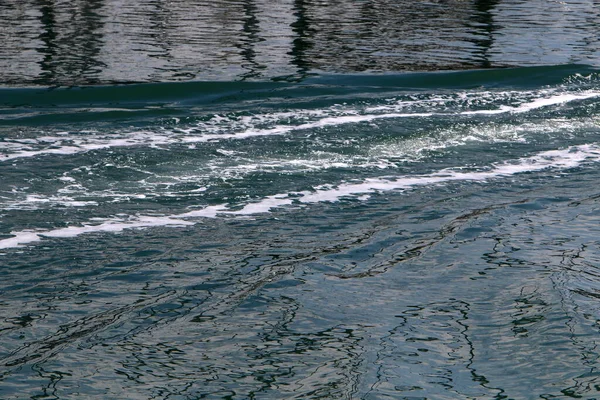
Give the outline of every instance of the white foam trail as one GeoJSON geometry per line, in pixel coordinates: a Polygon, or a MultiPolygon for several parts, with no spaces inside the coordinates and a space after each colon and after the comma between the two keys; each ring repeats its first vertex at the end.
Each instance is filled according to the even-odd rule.
{"type": "Polygon", "coordinates": [[[21,247],[25,244],[33,243],[42,239],[37,232],[31,231],[27,231],[11,232],[13,237],[6,239],[0,240],[0,249],[6,249],[10,248],[21,247]]]}
{"type": "Polygon", "coordinates": [[[419,186],[438,184],[454,181],[484,181],[495,178],[504,177],[526,172],[534,172],[549,168],[563,169],[576,167],[586,160],[596,162],[600,161],[600,149],[596,146],[586,145],[574,147],[566,150],[558,150],[548,151],[532,157],[520,160],[515,164],[505,163],[497,165],[487,171],[463,172],[447,169],[432,174],[412,177],[406,176],[395,178],[371,178],[359,183],[348,183],[339,185],[334,188],[326,187],[318,189],[313,192],[301,192],[302,197],[297,200],[302,203],[333,202],[338,201],[342,198],[362,194],[366,194],[384,191],[407,189],[419,186]]]}
{"type": "Polygon", "coordinates": [[[226,158],[219,157],[196,167],[193,174],[158,176],[150,171],[134,169],[152,177],[135,182],[127,191],[115,192],[113,188],[102,190],[90,190],[65,172],[59,179],[67,185],[58,190],[56,195],[29,194],[15,200],[13,196],[1,198],[1,210],[30,210],[45,209],[49,207],[86,207],[95,206],[102,202],[126,202],[134,199],[198,197],[200,193],[207,191],[209,187],[201,186],[215,178],[242,179],[247,175],[258,172],[275,172],[279,174],[305,172],[316,172],[335,168],[383,170],[391,171],[408,162],[414,162],[429,155],[429,152],[460,146],[474,142],[496,143],[501,142],[526,142],[527,135],[533,133],[552,133],[559,132],[577,136],[577,130],[596,128],[598,124],[593,120],[578,120],[558,118],[531,123],[521,123],[517,125],[492,123],[481,125],[452,127],[437,132],[431,135],[399,139],[393,142],[388,141],[365,149],[365,155],[347,155],[319,150],[311,154],[311,157],[293,159],[274,157],[246,159],[244,151],[215,150],[226,158]],[[200,187],[196,189],[178,188],[176,185],[190,183],[200,187]],[[231,166],[231,158],[235,158],[235,164],[231,166]]]}
{"type": "Polygon", "coordinates": [[[119,217],[109,220],[97,220],[78,226],[72,226],[45,231],[35,231],[27,230],[10,233],[14,236],[0,241],[0,249],[14,248],[39,241],[45,238],[58,238],[75,237],[85,233],[108,232],[120,232],[126,229],[162,226],[184,226],[196,224],[192,219],[199,218],[214,218],[220,215],[246,216],[269,212],[274,208],[296,204],[309,204],[323,202],[336,202],[346,197],[367,198],[369,194],[386,191],[405,190],[416,187],[439,184],[455,181],[474,181],[483,182],[491,179],[505,177],[528,172],[533,172],[551,168],[559,169],[572,168],[580,165],[584,162],[600,162],[600,147],[594,143],[589,145],[573,146],[563,150],[545,151],[533,156],[495,165],[484,171],[463,172],[453,169],[446,169],[427,175],[371,178],[360,182],[343,183],[336,186],[322,186],[314,190],[268,196],[260,201],[248,204],[239,210],[233,210],[225,204],[213,206],[169,216],[137,216],[119,217]]]}
{"type": "Polygon", "coordinates": [[[26,198],[21,200],[11,200],[6,198],[8,201],[3,202],[1,209],[4,210],[38,210],[38,209],[57,206],[62,207],[84,207],[97,206],[99,202],[90,200],[87,201],[83,200],[76,200],[70,197],[64,196],[49,196],[45,197],[40,195],[26,195],[26,198]]]}
{"type": "Polygon", "coordinates": [[[284,206],[289,205],[293,203],[293,199],[286,194],[270,196],[258,202],[248,204],[241,209],[236,211],[224,211],[228,214],[239,215],[250,215],[269,212],[271,209],[284,206]]]}
{"type": "MultiPolygon", "coordinates": [[[[323,110],[299,110],[295,112],[267,114],[262,116],[244,117],[239,121],[232,121],[219,116],[198,126],[187,129],[176,129],[172,132],[158,133],[143,131],[129,133],[124,137],[100,136],[94,135],[88,136],[61,134],[57,137],[47,137],[32,139],[6,139],[0,143],[0,162],[21,158],[28,158],[47,155],[70,155],[92,151],[118,147],[144,146],[153,147],[177,144],[189,144],[228,140],[239,140],[267,136],[281,136],[297,131],[368,122],[384,119],[405,118],[420,118],[433,116],[462,115],[491,115],[507,113],[523,113],[544,107],[597,97],[600,97],[600,92],[591,91],[575,94],[564,93],[545,98],[540,98],[514,106],[502,106],[497,109],[466,111],[455,113],[433,112],[398,112],[425,103],[429,108],[444,107],[444,101],[452,103],[455,99],[434,98],[427,100],[416,100],[412,102],[401,102],[388,106],[369,107],[362,110],[362,115],[360,110],[343,110],[338,106],[323,110]],[[293,118],[303,120],[317,117],[316,120],[295,125],[284,125],[280,124],[267,128],[259,129],[255,126],[293,118]],[[36,150],[35,146],[48,146],[36,150]]],[[[481,93],[493,99],[495,95],[501,97],[502,93],[481,93]]]]}
{"type": "Polygon", "coordinates": [[[600,92],[588,92],[580,94],[562,94],[547,98],[538,99],[520,106],[515,109],[514,112],[522,113],[539,108],[545,107],[553,105],[561,104],[573,101],[583,100],[600,96],[600,92]]]}
{"type": "Polygon", "coordinates": [[[271,128],[262,129],[248,128],[240,132],[226,133],[201,133],[197,135],[190,134],[180,135],[173,133],[166,135],[143,131],[130,133],[127,137],[119,138],[97,137],[93,136],[83,139],[76,137],[48,137],[37,139],[27,143],[28,149],[18,150],[16,141],[12,142],[8,141],[0,142],[0,151],[9,150],[4,154],[0,154],[0,162],[21,158],[28,158],[47,155],[70,155],[117,147],[145,146],[154,147],[166,145],[204,143],[213,141],[232,140],[242,140],[256,137],[285,135],[291,132],[296,131],[372,121],[379,119],[424,117],[434,115],[431,113],[391,113],[387,114],[351,115],[325,117],[313,122],[296,125],[277,125],[271,128]],[[54,147],[33,150],[31,145],[48,143],[54,147]]]}
{"type": "Polygon", "coordinates": [[[498,109],[492,110],[486,110],[466,111],[459,113],[462,115],[489,114],[489,115],[507,113],[523,113],[548,106],[566,103],[573,101],[589,99],[589,98],[600,97],[600,92],[592,91],[590,92],[584,92],[580,94],[559,94],[546,98],[540,98],[520,105],[516,107],[507,106],[503,106],[498,109]]]}
{"type": "MultiPolygon", "coordinates": [[[[0,154],[0,162],[21,158],[28,158],[49,155],[70,155],[92,151],[120,147],[143,146],[154,146],[165,145],[173,143],[172,139],[165,135],[161,135],[150,132],[141,132],[130,133],[128,137],[114,138],[96,136],[92,136],[87,138],[80,138],[80,134],[73,137],[41,138],[35,140],[35,144],[43,144],[50,141],[52,148],[45,148],[34,150],[29,149],[21,150],[14,150],[8,153],[0,154]]],[[[0,142],[0,151],[14,147],[14,143],[8,142],[0,142]]],[[[28,143],[30,148],[33,143],[28,143]]]]}
{"type": "Polygon", "coordinates": [[[90,223],[79,226],[70,226],[47,231],[36,231],[28,230],[10,233],[15,236],[7,239],[0,240],[0,249],[13,248],[40,241],[44,238],[66,238],[75,237],[84,234],[89,233],[110,232],[117,233],[127,229],[171,226],[178,227],[190,225],[194,225],[196,223],[181,218],[196,218],[200,217],[209,218],[215,218],[219,212],[226,210],[224,206],[211,206],[205,208],[174,216],[130,216],[126,218],[116,218],[112,220],[106,220],[100,219],[100,223],[90,223]]]}
{"type": "Polygon", "coordinates": [[[257,130],[250,129],[243,132],[226,134],[208,134],[200,136],[185,137],[181,140],[186,143],[194,143],[205,142],[228,139],[243,139],[264,136],[275,136],[284,135],[293,131],[303,130],[348,124],[354,124],[364,122],[368,122],[380,119],[416,117],[423,117],[432,116],[434,113],[392,113],[388,114],[379,114],[359,115],[331,117],[323,118],[317,121],[298,125],[278,125],[272,128],[257,130]]]}

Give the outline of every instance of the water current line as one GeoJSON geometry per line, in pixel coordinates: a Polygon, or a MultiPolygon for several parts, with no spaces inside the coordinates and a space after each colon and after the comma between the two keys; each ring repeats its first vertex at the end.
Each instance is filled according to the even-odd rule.
{"type": "Polygon", "coordinates": [[[532,156],[498,164],[482,171],[470,172],[461,172],[454,169],[445,169],[428,175],[371,178],[357,183],[342,183],[335,186],[330,185],[318,187],[312,191],[308,191],[271,195],[257,202],[250,203],[238,210],[231,210],[227,204],[218,205],[169,216],[148,216],[140,215],[101,220],[100,223],[86,224],[44,231],[29,230],[10,232],[14,236],[0,241],[0,249],[13,248],[40,241],[44,238],[69,238],[88,233],[105,232],[120,232],[126,229],[165,226],[187,226],[196,224],[192,219],[203,218],[215,218],[219,216],[246,216],[267,213],[276,208],[297,204],[310,204],[322,202],[335,202],[345,197],[364,195],[397,190],[408,190],[412,188],[455,181],[473,181],[484,182],[492,179],[510,176],[527,172],[534,172],[552,168],[557,169],[565,169],[577,167],[585,162],[600,162],[600,147],[595,143],[586,145],[572,146],[562,150],[553,150],[542,152],[532,156]]]}
{"type": "MultiPolygon", "coordinates": [[[[409,113],[403,112],[389,112],[381,114],[376,114],[324,116],[318,120],[297,125],[276,125],[269,128],[259,129],[252,127],[239,132],[229,133],[202,133],[198,135],[187,134],[183,135],[163,134],[147,131],[132,132],[128,136],[117,138],[108,137],[72,138],[67,135],[59,137],[46,137],[38,139],[37,144],[49,142],[51,147],[37,150],[30,147],[36,142],[21,144],[28,149],[18,150],[13,149],[18,142],[7,140],[0,142],[0,159],[0,163],[20,158],[28,158],[49,155],[68,155],[117,147],[148,146],[157,146],[175,144],[188,144],[212,142],[228,140],[241,140],[259,137],[286,135],[294,131],[298,131],[369,122],[384,119],[409,118],[421,118],[434,116],[471,115],[492,115],[510,113],[524,113],[541,108],[576,101],[588,99],[600,96],[600,91],[589,91],[575,94],[564,93],[545,98],[541,98],[515,106],[502,106],[496,109],[484,110],[463,111],[456,114],[448,114],[436,112],[409,113]]],[[[298,114],[321,114],[314,111],[304,110],[299,110],[298,114]]],[[[188,134],[193,131],[188,129],[188,134]]]]}

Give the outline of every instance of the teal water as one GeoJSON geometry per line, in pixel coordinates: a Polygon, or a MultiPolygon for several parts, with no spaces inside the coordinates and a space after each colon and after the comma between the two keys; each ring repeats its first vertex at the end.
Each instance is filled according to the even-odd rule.
{"type": "Polygon", "coordinates": [[[367,74],[318,74],[296,81],[149,83],[64,88],[4,87],[0,94],[0,399],[65,399],[69,398],[392,399],[600,398],[599,356],[600,296],[599,248],[600,78],[594,66],[570,65],[446,72],[367,74]]]}

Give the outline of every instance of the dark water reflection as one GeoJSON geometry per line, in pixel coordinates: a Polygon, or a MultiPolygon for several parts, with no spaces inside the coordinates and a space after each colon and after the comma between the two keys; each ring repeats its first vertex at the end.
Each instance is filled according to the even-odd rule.
{"type": "Polygon", "coordinates": [[[565,1],[440,0],[425,2],[374,0],[363,1],[283,0],[274,3],[266,0],[194,1],[175,0],[165,1],[129,2],[118,0],[83,0],[71,1],[49,0],[4,0],[0,5],[0,84],[64,85],[138,81],[298,78],[308,73],[321,71],[336,72],[458,69],[569,63],[580,62],[600,66],[597,37],[599,14],[594,2],[578,0],[565,1]]]}

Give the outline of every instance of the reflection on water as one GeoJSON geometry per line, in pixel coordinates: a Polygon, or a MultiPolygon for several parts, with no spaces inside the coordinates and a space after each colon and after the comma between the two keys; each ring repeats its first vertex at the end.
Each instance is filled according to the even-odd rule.
{"type": "Polygon", "coordinates": [[[142,2],[129,2],[121,0],[4,0],[0,5],[0,82],[4,84],[39,84],[64,85],[138,81],[264,79],[298,78],[315,71],[340,72],[422,70],[480,68],[522,65],[557,64],[578,62],[599,65],[597,31],[600,12],[589,1],[447,0],[424,2],[377,0],[360,1],[282,0],[275,5],[268,0],[217,0],[213,1],[157,0],[142,2]]]}
{"type": "Polygon", "coordinates": [[[6,383],[2,398],[19,398],[19,388],[41,391],[50,398],[68,398],[83,392],[90,398],[118,398],[121,393],[139,394],[139,398],[268,398],[355,399],[408,398],[459,399],[520,398],[533,392],[563,399],[559,394],[590,395],[598,393],[597,300],[598,274],[588,263],[597,259],[597,252],[585,250],[598,232],[595,215],[596,198],[582,204],[541,206],[539,199],[527,204],[521,200],[448,218],[435,201],[416,214],[411,206],[403,212],[383,206],[373,228],[360,222],[358,209],[328,220],[329,227],[318,227],[319,216],[304,216],[305,242],[298,241],[299,229],[275,222],[266,230],[262,221],[249,221],[230,227],[207,226],[176,238],[149,232],[130,233],[139,239],[110,237],[87,242],[86,252],[77,251],[78,243],[63,243],[66,257],[49,263],[34,252],[14,257],[16,267],[5,268],[6,281],[19,281],[19,287],[8,288],[14,296],[3,301],[4,309],[22,316],[4,320],[0,379],[6,383]],[[341,278],[339,270],[353,268],[375,271],[388,264],[386,273],[341,278]],[[24,264],[37,271],[26,279],[16,277],[24,264]],[[403,259],[408,249],[427,242],[413,258],[403,259]],[[564,217],[576,219],[573,225],[563,223],[564,217]],[[407,229],[412,233],[407,238],[397,228],[407,229]],[[56,275],[65,281],[57,285],[56,275]]]}

